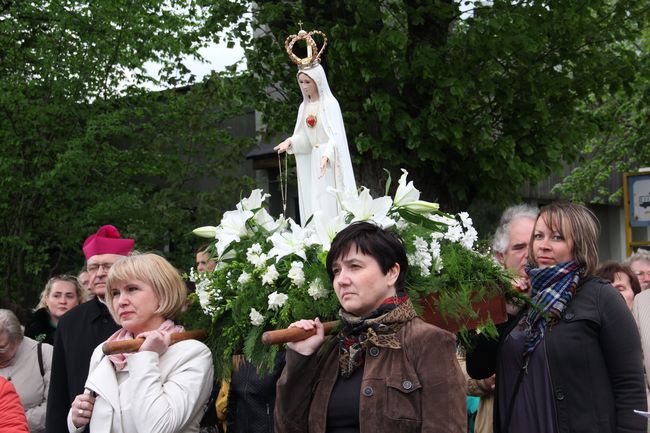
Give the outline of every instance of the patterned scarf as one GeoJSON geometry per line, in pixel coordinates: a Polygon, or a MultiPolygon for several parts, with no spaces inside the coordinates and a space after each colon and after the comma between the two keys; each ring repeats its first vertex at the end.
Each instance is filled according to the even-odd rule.
{"type": "MultiPolygon", "coordinates": [[[[108,357],[113,364],[116,371],[121,371],[127,364],[127,358],[133,354],[131,353],[120,353],[118,354],[108,355],[108,357]]],[[[136,338],[132,333],[122,328],[121,328],[106,340],[106,342],[127,340],[136,338]]],[[[162,323],[158,329],[167,333],[175,333],[184,331],[184,327],[176,324],[171,320],[167,320],[162,323]]]]}
{"type": "Polygon", "coordinates": [[[364,364],[366,348],[370,342],[375,346],[397,349],[401,348],[400,343],[395,334],[405,323],[417,316],[409,297],[405,296],[387,298],[379,307],[364,318],[357,317],[341,309],[339,313],[341,320],[341,330],[337,336],[339,343],[339,370],[342,377],[349,378],[355,369],[364,364]]]}
{"type": "Polygon", "coordinates": [[[527,269],[528,274],[532,288],[532,302],[538,307],[530,309],[525,318],[527,337],[524,348],[524,354],[525,366],[528,359],[544,336],[546,328],[557,321],[574,296],[580,277],[581,267],[574,261],[568,261],[543,269],[539,268],[527,269]]]}

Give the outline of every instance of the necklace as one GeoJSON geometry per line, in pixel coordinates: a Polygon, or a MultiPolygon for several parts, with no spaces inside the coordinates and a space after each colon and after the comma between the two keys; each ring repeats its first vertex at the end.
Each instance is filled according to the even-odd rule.
{"type": "Polygon", "coordinates": [[[285,165],[284,176],[283,176],[281,155],[278,152],[278,160],[280,179],[280,187],[283,215],[286,215],[287,193],[288,185],[288,159],[285,155],[285,165]]]}

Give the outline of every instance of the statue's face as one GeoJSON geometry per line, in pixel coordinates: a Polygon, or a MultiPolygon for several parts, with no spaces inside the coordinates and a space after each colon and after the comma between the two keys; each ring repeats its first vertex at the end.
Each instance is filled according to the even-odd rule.
{"type": "Polygon", "coordinates": [[[318,95],[319,95],[317,86],[315,82],[307,75],[301,72],[298,76],[298,81],[302,91],[308,98],[313,100],[318,99],[318,95]]]}

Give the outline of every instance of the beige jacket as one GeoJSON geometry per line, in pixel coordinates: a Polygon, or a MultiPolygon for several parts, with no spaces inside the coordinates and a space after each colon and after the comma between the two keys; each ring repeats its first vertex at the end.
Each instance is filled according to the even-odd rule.
{"type": "Polygon", "coordinates": [[[50,377],[53,346],[43,343],[41,347],[43,356],[44,376],[40,372],[37,351],[38,342],[26,337],[24,337],[11,363],[8,367],[0,369],[0,376],[10,379],[15,387],[25,411],[31,433],[40,433],[45,431],[45,420],[50,377]]]}

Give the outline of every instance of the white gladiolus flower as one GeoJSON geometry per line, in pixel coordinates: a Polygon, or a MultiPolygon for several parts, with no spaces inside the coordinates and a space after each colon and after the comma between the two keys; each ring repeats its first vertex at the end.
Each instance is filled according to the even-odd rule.
{"type": "Polygon", "coordinates": [[[298,288],[305,282],[305,276],[303,270],[303,262],[295,261],[291,263],[291,267],[288,273],[288,279],[289,277],[298,288]]]}
{"type": "Polygon", "coordinates": [[[408,255],[409,264],[415,267],[418,267],[420,271],[420,274],[426,277],[430,275],[430,271],[432,263],[432,257],[429,251],[429,244],[423,239],[417,236],[416,237],[413,243],[416,249],[415,253],[408,255]]]}
{"type": "Polygon", "coordinates": [[[285,294],[275,291],[268,296],[268,308],[271,310],[276,311],[284,305],[288,298],[289,297],[285,294]]]}
{"type": "Polygon", "coordinates": [[[327,296],[327,292],[324,287],[320,278],[315,278],[310,284],[308,290],[308,294],[315,300],[323,298],[327,296]]]}
{"type": "Polygon", "coordinates": [[[478,234],[475,228],[471,226],[470,225],[467,229],[460,242],[464,247],[470,250],[472,250],[476,241],[478,237],[478,234]]]}
{"type": "Polygon", "coordinates": [[[441,247],[437,237],[434,238],[432,233],[432,240],[430,244],[430,248],[433,265],[433,269],[438,273],[442,270],[443,266],[441,254],[441,247]]]}
{"type": "Polygon", "coordinates": [[[264,319],[263,315],[254,308],[251,308],[250,314],[249,315],[251,324],[254,326],[259,326],[263,324],[264,323],[264,319]]]}
{"type": "Polygon", "coordinates": [[[472,220],[467,212],[461,212],[457,215],[459,216],[464,227],[469,227],[473,225],[473,221],[472,220]]]}
{"type": "Polygon", "coordinates": [[[247,249],[246,256],[249,263],[253,265],[257,270],[266,266],[266,261],[268,260],[268,256],[264,253],[262,253],[262,246],[258,243],[254,243],[251,247],[247,249]]]}
{"type": "Polygon", "coordinates": [[[464,235],[464,232],[460,224],[456,223],[456,224],[449,226],[447,232],[446,232],[444,237],[450,241],[453,242],[460,242],[464,235]]]}
{"type": "Polygon", "coordinates": [[[203,311],[208,311],[210,302],[209,287],[210,281],[206,280],[202,280],[197,283],[195,287],[195,292],[197,293],[201,307],[202,307],[203,311]]]}
{"type": "Polygon", "coordinates": [[[266,269],[266,271],[262,277],[262,281],[263,285],[273,285],[279,276],[279,274],[273,264],[266,269]]]}
{"type": "Polygon", "coordinates": [[[251,278],[249,273],[243,272],[242,273],[238,278],[237,280],[238,284],[243,285],[249,282],[251,278]]]}

